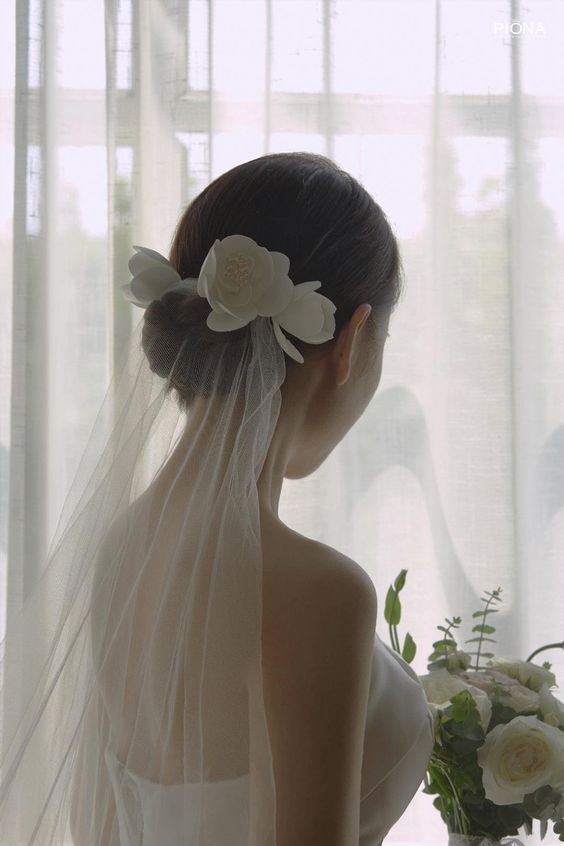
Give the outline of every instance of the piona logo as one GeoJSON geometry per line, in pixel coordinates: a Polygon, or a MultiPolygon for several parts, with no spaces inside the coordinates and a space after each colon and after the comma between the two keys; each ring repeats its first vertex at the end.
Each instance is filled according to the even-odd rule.
{"type": "Polygon", "coordinates": [[[528,37],[544,37],[546,33],[544,26],[541,22],[521,21],[512,21],[511,23],[503,22],[493,22],[493,30],[495,35],[499,35],[515,37],[523,36],[528,37]]]}

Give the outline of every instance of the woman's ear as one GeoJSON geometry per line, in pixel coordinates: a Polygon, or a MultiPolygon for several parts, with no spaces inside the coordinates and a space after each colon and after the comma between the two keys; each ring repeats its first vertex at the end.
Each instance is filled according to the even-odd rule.
{"type": "Polygon", "coordinates": [[[358,344],[357,340],[360,330],[365,323],[372,309],[371,305],[365,303],[358,306],[349,320],[341,329],[338,335],[333,353],[333,357],[335,368],[335,379],[337,387],[342,385],[349,379],[353,357],[357,348],[358,344]]]}

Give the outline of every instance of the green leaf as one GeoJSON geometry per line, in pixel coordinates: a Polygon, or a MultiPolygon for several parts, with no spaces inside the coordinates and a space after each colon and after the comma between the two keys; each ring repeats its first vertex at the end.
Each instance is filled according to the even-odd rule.
{"type": "Polygon", "coordinates": [[[461,738],[475,745],[479,745],[483,744],[485,738],[483,729],[479,723],[479,714],[467,716],[462,722],[457,722],[453,720],[447,721],[444,725],[444,729],[456,737],[461,738]]]}
{"type": "Polygon", "coordinates": [[[399,597],[393,587],[389,587],[386,597],[384,612],[384,616],[387,623],[392,625],[396,625],[400,622],[401,616],[401,606],[399,597]]]}
{"type": "Polygon", "coordinates": [[[404,660],[408,663],[412,662],[415,656],[416,652],[416,645],[410,633],[407,633],[405,637],[402,652],[402,656],[404,660]]]}
{"type": "Polygon", "coordinates": [[[442,640],[432,643],[436,653],[444,653],[448,654],[455,650],[456,646],[456,643],[442,640]]]}
{"type": "Polygon", "coordinates": [[[453,754],[456,759],[465,758],[475,752],[479,744],[477,742],[469,740],[463,737],[459,737],[453,736],[448,743],[449,752],[453,754]]]}
{"type": "Polygon", "coordinates": [[[432,644],[434,648],[438,644],[450,643],[451,645],[456,646],[456,640],[449,634],[437,640],[432,644]]]}
{"type": "Polygon", "coordinates": [[[548,821],[546,820],[542,820],[540,824],[540,837],[541,841],[546,835],[548,827],[548,821]]]}
{"type": "Polygon", "coordinates": [[[483,609],[485,610],[478,611],[473,613],[472,616],[474,618],[481,617],[479,616],[484,616],[491,613],[498,613],[500,609],[483,609]]]}
{"type": "Polygon", "coordinates": [[[395,590],[398,592],[402,590],[405,584],[407,572],[407,569],[402,569],[396,579],[394,583],[395,590]]]}
{"type": "Polygon", "coordinates": [[[523,811],[520,807],[516,807],[509,805],[499,806],[498,811],[499,818],[504,828],[509,834],[516,833],[518,828],[522,825],[524,817],[523,811]]]}
{"type": "Polygon", "coordinates": [[[494,804],[484,800],[481,805],[475,806],[472,807],[472,817],[484,830],[489,830],[496,820],[496,812],[494,804]]]}
{"type": "Polygon", "coordinates": [[[486,636],[480,637],[482,636],[476,636],[478,637],[471,638],[464,641],[466,643],[468,643],[482,641],[496,642],[495,639],[486,637],[486,636]]]}
{"type": "Polygon", "coordinates": [[[496,631],[495,627],[488,625],[484,624],[480,624],[472,627],[472,632],[481,632],[485,634],[491,634],[496,631]]]}
{"type": "Polygon", "coordinates": [[[547,784],[540,787],[534,791],[533,796],[535,802],[538,806],[542,806],[552,796],[553,790],[551,786],[547,784]]]}
{"type": "Polygon", "coordinates": [[[448,707],[452,709],[452,718],[458,722],[465,720],[474,710],[477,714],[477,706],[469,690],[463,690],[450,697],[451,706],[448,707]]]}
{"type": "Polygon", "coordinates": [[[564,840],[564,820],[560,821],[559,821],[554,824],[553,829],[554,833],[558,834],[560,840],[564,840]]]}

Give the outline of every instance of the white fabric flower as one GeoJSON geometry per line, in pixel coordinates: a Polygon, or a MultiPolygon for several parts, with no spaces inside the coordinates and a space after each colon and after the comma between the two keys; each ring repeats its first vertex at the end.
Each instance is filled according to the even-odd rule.
{"type": "Polygon", "coordinates": [[[488,734],[484,743],[477,751],[477,761],[483,772],[483,782],[486,798],[498,805],[507,805],[522,802],[526,795],[547,784],[559,789],[564,779],[564,733],[557,728],[542,722],[535,716],[518,716],[506,724],[499,724],[488,734]]]}
{"type": "Polygon", "coordinates": [[[517,660],[506,658],[497,658],[489,661],[488,666],[499,668],[499,670],[516,679],[522,684],[538,692],[543,684],[550,686],[556,685],[556,679],[554,674],[550,671],[539,665],[530,662],[517,660]]]}
{"type": "MultiPolygon", "coordinates": [[[[206,297],[212,309],[206,321],[209,328],[215,331],[231,331],[242,327],[258,316],[271,317],[276,339],[286,353],[300,363],[304,362],[303,356],[284,334],[282,329],[308,343],[319,344],[334,338],[336,325],[334,315],[336,308],[330,299],[315,291],[323,284],[317,280],[294,285],[288,274],[290,259],[283,253],[266,249],[247,236],[234,234],[221,239],[216,239],[203,262],[197,282],[197,291],[200,296],[206,297]]],[[[164,256],[149,248],[134,246],[139,252],[130,259],[129,267],[134,277],[129,284],[121,286],[124,296],[134,304],[144,308],[184,281],[164,256]]]]}
{"type": "Polygon", "coordinates": [[[419,677],[423,687],[428,703],[432,704],[441,712],[450,705],[450,698],[463,690],[468,690],[475,702],[479,713],[479,721],[485,732],[490,721],[492,710],[492,704],[486,693],[478,688],[463,681],[459,676],[453,675],[444,668],[439,668],[419,677]]]}
{"type": "Polygon", "coordinates": [[[129,269],[133,276],[130,282],[120,286],[125,298],[139,307],[146,308],[153,300],[158,299],[170,290],[177,287],[182,280],[179,274],[165,257],[156,251],[146,247],[133,245],[133,248],[139,251],[130,258],[128,264],[129,269]]]}
{"type": "Polygon", "coordinates": [[[276,338],[288,355],[303,364],[304,359],[297,349],[283,333],[282,328],[308,343],[319,344],[331,339],[335,330],[334,314],[336,307],[328,298],[314,291],[321,286],[321,281],[309,281],[294,285],[288,275],[290,262],[285,254],[262,247],[249,237],[241,235],[230,235],[215,241],[203,263],[198,281],[198,293],[207,298],[213,310],[207,318],[208,327],[217,331],[228,331],[242,327],[258,315],[272,318],[276,338]]]}
{"type": "Polygon", "coordinates": [[[332,301],[323,295],[314,292],[322,283],[318,281],[309,281],[295,285],[293,298],[284,310],[272,317],[274,331],[278,341],[282,347],[289,355],[300,363],[304,362],[303,356],[282,332],[281,327],[293,335],[310,344],[320,344],[333,338],[336,325],[334,315],[336,308],[332,301]]]}

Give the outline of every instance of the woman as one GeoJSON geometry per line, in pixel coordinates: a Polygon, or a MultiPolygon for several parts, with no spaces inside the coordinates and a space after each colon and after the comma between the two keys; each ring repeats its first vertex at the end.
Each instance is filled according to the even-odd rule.
{"type": "Polygon", "coordinates": [[[422,779],[432,749],[432,721],[416,674],[375,635],[377,601],[373,584],[359,563],[286,527],[277,514],[283,478],[304,478],[318,467],[364,411],[378,386],[390,314],[400,298],[401,264],[396,240],[382,210],[357,181],[325,157],[306,152],[265,155],[235,167],[215,180],[187,207],[175,232],[169,258],[142,246],[128,263],[134,278],[122,287],[125,296],[145,311],[97,422],[78,477],[91,476],[81,497],[73,487],[41,581],[6,637],[7,679],[28,659],[7,701],[22,714],[1,757],[0,820],[14,843],[87,846],[377,846],[410,801],[422,779]],[[53,623],[53,637],[47,638],[46,608],[53,623]]]}

